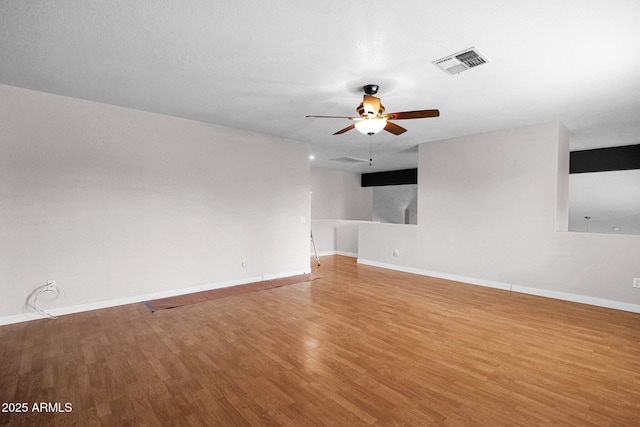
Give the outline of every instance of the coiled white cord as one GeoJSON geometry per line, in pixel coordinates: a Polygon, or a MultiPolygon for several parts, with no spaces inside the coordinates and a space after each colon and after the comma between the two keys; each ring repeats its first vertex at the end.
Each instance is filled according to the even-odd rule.
{"type": "Polygon", "coordinates": [[[49,313],[38,307],[37,303],[40,296],[48,292],[52,293],[55,295],[54,299],[62,296],[63,298],[67,296],[62,289],[56,286],[52,286],[48,284],[47,285],[43,285],[35,289],[27,298],[26,305],[40,314],[48,318],[53,319],[57,319],[57,317],[49,313]]]}

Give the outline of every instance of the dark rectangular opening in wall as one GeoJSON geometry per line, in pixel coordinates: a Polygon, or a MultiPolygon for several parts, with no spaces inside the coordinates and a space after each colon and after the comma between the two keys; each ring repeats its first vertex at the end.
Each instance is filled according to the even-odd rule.
{"type": "Polygon", "coordinates": [[[361,175],[361,186],[364,187],[396,185],[417,184],[417,168],[409,169],[371,173],[366,173],[361,175]]]}
{"type": "Polygon", "coordinates": [[[626,146],[576,151],[570,153],[570,173],[584,173],[640,169],[640,144],[626,146]]]}

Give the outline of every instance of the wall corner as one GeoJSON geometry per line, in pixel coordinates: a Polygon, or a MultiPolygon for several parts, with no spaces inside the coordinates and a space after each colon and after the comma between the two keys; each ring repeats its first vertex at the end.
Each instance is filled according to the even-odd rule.
{"type": "Polygon", "coordinates": [[[557,135],[556,156],[557,160],[556,183],[556,231],[568,231],[568,226],[569,184],[569,177],[570,155],[569,148],[570,136],[570,132],[563,123],[557,121],[557,135]]]}

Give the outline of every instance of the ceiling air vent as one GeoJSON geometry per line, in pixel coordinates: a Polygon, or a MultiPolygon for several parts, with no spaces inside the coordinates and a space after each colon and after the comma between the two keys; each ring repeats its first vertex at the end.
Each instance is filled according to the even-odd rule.
{"type": "Polygon", "coordinates": [[[475,47],[471,47],[460,52],[453,54],[432,62],[432,63],[451,75],[460,73],[467,70],[484,64],[490,60],[475,47]]]}

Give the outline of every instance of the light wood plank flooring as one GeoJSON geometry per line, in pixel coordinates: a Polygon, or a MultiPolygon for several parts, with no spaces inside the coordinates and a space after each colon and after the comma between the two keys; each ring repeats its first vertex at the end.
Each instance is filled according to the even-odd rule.
{"type": "Polygon", "coordinates": [[[640,426],[640,315],[636,314],[547,299],[357,265],[353,258],[324,256],[315,281],[150,313],[142,303],[0,327],[0,402],[28,402],[29,413],[0,413],[0,425],[90,425],[317,426],[431,426],[507,426],[556,425],[579,426],[640,426]],[[71,412],[40,413],[31,411],[36,402],[72,404],[71,412]]]}

